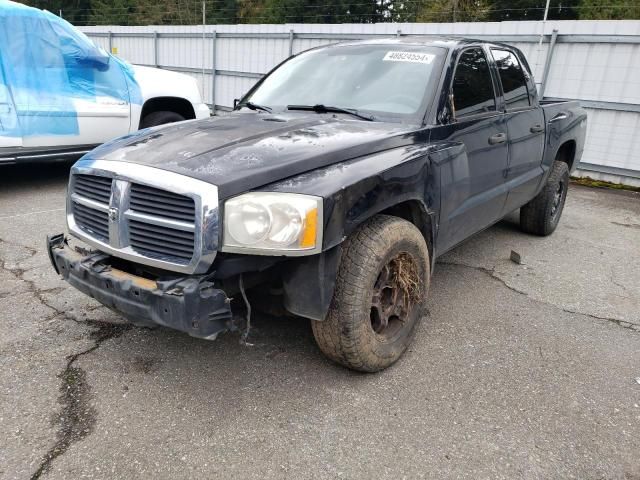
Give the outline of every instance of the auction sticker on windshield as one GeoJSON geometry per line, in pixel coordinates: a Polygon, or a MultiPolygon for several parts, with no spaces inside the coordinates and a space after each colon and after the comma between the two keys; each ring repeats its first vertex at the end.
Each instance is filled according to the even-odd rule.
{"type": "Polygon", "coordinates": [[[383,61],[409,62],[416,63],[421,63],[430,64],[435,57],[435,55],[426,53],[414,52],[390,51],[385,54],[383,61]]]}

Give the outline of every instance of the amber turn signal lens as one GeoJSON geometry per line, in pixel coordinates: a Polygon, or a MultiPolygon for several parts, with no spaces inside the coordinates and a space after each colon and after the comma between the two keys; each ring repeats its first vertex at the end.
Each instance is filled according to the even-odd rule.
{"type": "Polygon", "coordinates": [[[301,234],[300,247],[303,248],[311,248],[315,247],[317,235],[318,209],[314,208],[307,212],[305,217],[302,235],[301,234]]]}

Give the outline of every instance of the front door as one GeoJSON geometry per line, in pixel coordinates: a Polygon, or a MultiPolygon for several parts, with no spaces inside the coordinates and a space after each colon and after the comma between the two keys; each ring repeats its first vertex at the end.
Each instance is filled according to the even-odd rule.
{"type": "Polygon", "coordinates": [[[129,97],[127,82],[118,62],[96,46],[83,34],[66,22],[51,14],[12,16],[12,28],[20,32],[39,32],[27,39],[17,35],[0,35],[0,39],[6,42],[2,47],[1,67],[14,104],[23,147],[62,147],[102,143],[114,137],[128,133],[130,120],[129,97]]]}
{"type": "Polygon", "coordinates": [[[444,153],[448,159],[440,167],[441,189],[441,206],[438,251],[443,252],[501,218],[507,194],[504,177],[508,163],[507,133],[504,115],[497,107],[495,90],[485,52],[481,47],[464,49],[458,58],[453,79],[452,91],[455,120],[447,125],[434,129],[431,139],[445,141],[449,146],[444,153]]]}
{"type": "Polygon", "coordinates": [[[2,149],[10,147],[14,148],[22,146],[22,138],[18,123],[17,116],[10,91],[3,78],[2,69],[0,64],[0,163],[3,155],[2,149]]]}
{"type": "Polygon", "coordinates": [[[128,133],[130,126],[130,106],[127,80],[118,61],[96,46],[83,34],[70,25],[54,18],[50,20],[52,29],[39,37],[44,43],[39,50],[40,54],[46,54],[48,63],[37,63],[31,67],[42,71],[31,73],[51,80],[47,83],[38,83],[39,90],[32,89],[26,99],[24,107],[33,127],[26,132],[23,138],[24,146],[61,146],[98,144],[128,133]]]}

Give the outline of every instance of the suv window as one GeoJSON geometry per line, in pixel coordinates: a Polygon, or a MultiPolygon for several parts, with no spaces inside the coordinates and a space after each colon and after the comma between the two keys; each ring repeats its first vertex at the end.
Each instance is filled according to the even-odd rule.
{"type": "Polygon", "coordinates": [[[512,109],[526,107],[530,106],[530,101],[526,83],[526,79],[523,70],[514,53],[505,50],[493,49],[491,51],[496,63],[503,89],[505,101],[507,109],[512,109]]]}
{"type": "Polygon", "coordinates": [[[454,75],[453,88],[454,105],[456,117],[472,115],[496,110],[494,90],[488,63],[483,50],[479,48],[472,48],[464,51],[459,58],[454,75]]]}

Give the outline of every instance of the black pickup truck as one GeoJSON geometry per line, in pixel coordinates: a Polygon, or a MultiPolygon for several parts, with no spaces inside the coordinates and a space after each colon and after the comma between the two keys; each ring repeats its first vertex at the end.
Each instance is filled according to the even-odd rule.
{"type": "Polygon", "coordinates": [[[406,349],[423,314],[435,258],[519,208],[522,230],[535,235],[549,235],[556,228],[563,209],[571,171],[577,166],[584,147],[587,115],[575,101],[541,103],[527,61],[519,50],[508,45],[455,38],[414,37],[354,42],[312,49],[288,59],[263,78],[237,103],[234,112],[220,117],[147,129],[109,142],[84,156],[71,170],[67,206],[68,238],[63,234],[48,237],[48,248],[54,268],[72,285],[138,324],[168,326],[208,340],[227,330],[248,329],[252,304],[281,305],[286,312],[310,319],[317,344],[330,359],[355,370],[378,371],[394,363],[406,349]],[[248,315],[232,315],[236,308],[248,315]]]}

